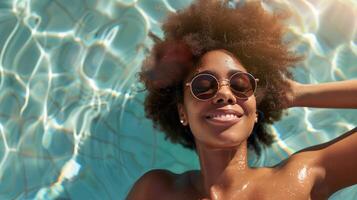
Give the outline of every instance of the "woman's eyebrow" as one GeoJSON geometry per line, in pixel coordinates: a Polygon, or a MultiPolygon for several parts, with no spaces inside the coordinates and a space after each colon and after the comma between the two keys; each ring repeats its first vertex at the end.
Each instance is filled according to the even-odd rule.
{"type": "MultiPolygon", "coordinates": [[[[196,73],[191,77],[193,77],[200,74],[209,74],[213,75],[217,77],[219,75],[215,72],[210,70],[206,70],[202,71],[196,71],[196,73]]],[[[229,77],[235,73],[238,72],[243,72],[243,71],[236,69],[231,69],[230,71],[229,69],[228,75],[227,73],[228,77],[229,77]]]]}
{"type": "Polygon", "coordinates": [[[203,71],[196,71],[196,73],[192,76],[195,76],[201,74],[210,74],[216,76],[218,76],[216,75],[218,74],[213,71],[209,70],[205,70],[203,71]]]}
{"type": "Polygon", "coordinates": [[[238,72],[244,72],[244,71],[236,69],[231,69],[230,71],[229,69],[228,75],[229,77],[238,72]]]}

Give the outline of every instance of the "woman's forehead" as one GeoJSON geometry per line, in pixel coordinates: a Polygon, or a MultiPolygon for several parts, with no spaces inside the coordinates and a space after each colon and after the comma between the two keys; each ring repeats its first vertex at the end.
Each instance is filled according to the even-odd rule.
{"type": "Polygon", "coordinates": [[[231,71],[240,71],[247,72],[247,71],[237,59],[230,53],[224,50],[213,50],[215,51],[210,51],[204,54],[201,59],[196,69],[195,68],[195,73],[199,73],[203,71],[210,71],[215,72],[215,73],[224,75],[230,72],[231,71]]]}

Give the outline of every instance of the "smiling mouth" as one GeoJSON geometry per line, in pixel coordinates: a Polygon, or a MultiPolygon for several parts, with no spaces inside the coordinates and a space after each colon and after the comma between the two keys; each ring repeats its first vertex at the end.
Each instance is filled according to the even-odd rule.
{"type": "Polygon", "coordinates": [[[229,124],[236,123],[240,120],[242,116],[239,116],[235,114],[216,114],[212,115],[209,115],[205,117],[207,120],[208,121],[217,124],[229,124]]]}

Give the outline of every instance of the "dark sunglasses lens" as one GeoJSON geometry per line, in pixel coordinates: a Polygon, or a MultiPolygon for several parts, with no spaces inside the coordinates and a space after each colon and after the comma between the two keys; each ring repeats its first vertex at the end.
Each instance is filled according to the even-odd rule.
{"type": "Polygon", "coordinates": [[[244,98],[253,95],[256,85],[255,80],[253,77],[247,74],[243,73],[238,73],[234,75],[233,76],[230,81],[231,88],[237,97],[244,98]]]}
{"type": "Polygon", "coordinates": [[[191,86],[192,92],[198,99],[205,100],[212,98],[216,93],[218,88],[218,84],[216,80],[213,76],[205,74],[203,74],[195,77],[192,81],[191,86]]]}

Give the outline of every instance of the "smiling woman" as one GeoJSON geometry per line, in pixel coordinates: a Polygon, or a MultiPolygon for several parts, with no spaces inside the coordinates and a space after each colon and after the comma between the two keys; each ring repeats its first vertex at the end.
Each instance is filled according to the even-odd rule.
{"type": "Polygon", "coordinates": [[[238,6],[231,6],[228,1],[206,0],[199,0],[188,8],[170,16],[163,26],[165,40],[155,39],[155,46],[143,64],[140,79],[145,85],[148,92],[145,102],[145,110],[148,118],[152,119],[155,126],[163,131],[172,142],[179,143],[188,148],[195,150],[199,158],[201,170],[188,171],[182,174],[175,174],[166,170],[152,170],[143,175],[133,187],[128,196],[128,200],[143,199],[290,199],[326,199],[337,190],[357,183],[357,175],[352,170],[357,167],[357,161],[344,162],[340,159],[351,158],[357,153],[357,130],[355,129],[328,143],[302,150],[274,167],[253,168],[248,165],[247,151],[250,146],[259,156],[262,146],[269,146],[274,139],[265,126],[279,120],[284,109],[295,106],[349,108],[357,108],[357,80],[312,85],[302,84],[293,81],[289,69],[303,58],[289,51],[287,42],[283,40],[284,30],[282,13],[271,14],[263,9],[260,3],[251,2],[238,6]],[[338,167],[330,163],[341,163],[338,167]],[[337,94],[339,98],[332,98],[337,94]]]}
{"type": "MultiPolygon", "coordinates": [[[[190,130],[194,136],[194,140],[196,151],[201,144],[214,147],[218,144],[222,145],[222,148],[235,146],[240,143],[248,137],[252,131],[255,121],[257,121],[256,108],[256,102],[252,92],[249,92],[249,88],[256,87],[249,84],[247,88],[240,92],[236,92],[232,87],[234,84],[231,79],[229,83],[230,87],[220,86],[222,87],[215,87],[214,84],[210,84],[210,88],[216,88],[214,94],[209,98],[203,100],[197,98],[198,94],[190,93],[185,87],[183,96],[184,96],[183,102],[178,103],[179,115],[183,122],[182,125],[189,125],[190,130]]],[[[195,71],[208,71],[216,75],[218,80],[229,78],[231,74],[237,72],[245,76],[249,77],[245,68],[233,57],[221,50],[212,50],[203,55],[199,66],[195,71]]],[[[255,83],[254,76],[252,82],[255,83]]],[[[196,83],[194,86],[198,87],[196,83]]],[[[193,84],[195,78],[192,81],[193,84]]]]}
{"type": "Polygon", "coordinates": [[[259,77],[259,85],[257,89],[257,100],[258,110],[265,114],[255,128],[256,133],[249,138],[249,144],[259,155],[260,149],[258,143],[269,145],[272,141],[272,136],[268,134],[264,126],[280,119],[282,114],[282,109],[288,105],[285,93],[289,91],[284,77],[292,77],[288,69],[301,58],[288,51],[288,45],[282,42],[284,27],[280,24],[278,16],[273,16],[264,11],[258,3],[250,3],[241,8],[232,9],[217,2],[204,3],[199,1],[198,4],[169,17],[163,27],[166,39],[155,44],[151,54],[144,63],[140,76],[149,92],[145,105],[147,116],[152,119],[155,125],[162,129],[173,142],[177,142],[191,149],[195,149],[192,135],[189,129],[183,129],[176,113],[176,104],[183,101],[183,86],[182,81],[199,66],[202,57],[206,52],[217,49],[224,49],[226,53],[239,62],[253,75],[259,77]]]}

